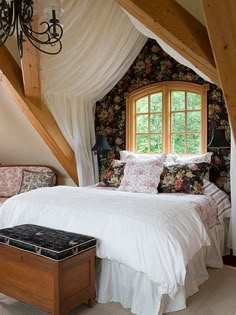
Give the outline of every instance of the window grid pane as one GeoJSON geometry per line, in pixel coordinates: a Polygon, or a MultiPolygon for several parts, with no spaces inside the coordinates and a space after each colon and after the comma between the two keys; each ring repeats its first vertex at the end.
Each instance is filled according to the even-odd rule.
{"type": "Polygon", "coordinates": [[[162,134],[157,134],[155,135],[151,134],[150,137],[150,153],[161,153],[163,151],[162,140],[162,134]]]}
{"type": "Polygon", "coordinates": [[[152,94],[145,97],[139,99],[136,103],[136,151],[144,153],[153,153],[162,152],[162,92],[152,94]]]}
{"type": "Polygon", "coordinates": [[[171,131],[174,132],[185,132],[186,130],[185,125],[185,112],[181,112],[175,113],[174,111],[171,115],[171,131]]]}
{"type": "Polygon", "coordinates": [[[160,114],[150,114],[149,119],[150,117],[150,132],[157,132],[161,133],[162,131],[162,115],[160,114]]]}
{"type": "Polygon", "coordinates": [[[201,130],[201,112],[199,111],[187,111],[187,132],[200,132],[201,130]]]}
{"type": "Polygon", "coordinates": [[[171,91],[171,111],[178,111],[185,110],[185,92],[183,91],[171,91]]]}
{"type": "Polygon", "coordinates": [[[201,110],[198,109],[201,108],[201,95],[195,93],[178,91],[171,91],[171,123],[170,121],[171,128],[171,153],[190,154],[196,154],[201,152],[201,110]]]}
{"type": "Polygon", "coordinates": [[[160,93],[151,94],[150,99],[150,112],[162,112],[162,92],[158,92],[160,93]]]}
{"type": "Polygon", "coordinates": [[[148,124],[149,119],[148,116],[150,115],[144,114],[140,114],[136,116],[136,133],[148,133],[149,126],[149,122],[148,124]]]}
{"type": "Polygon", "coordinates": [[[167,100],[166,96],[164,96],[163,92],[157,92],[144,96],[135,101],[136,120],[136,128],[135,132],[136,144],[136,151],[146,153],[156,153],[163,152],[163,129],[169,133],[169,140],[170,148],[167,146],[170,150],[170,152],[182,154],[197,154],[201,153],[202,123],[202,94],[181,90],[172,90],[167,88],[164,92],[169,90],[169,96],[170,108],[169,117],[164,118],[163,122],[163,112],[165,107],[162,108],[163,101],[167,100]],[[162,125],[168,121],[169,119],[169,126],[170,130],[165,126],[162,125]]]}
{"type": "Polygon", "coordinates": [[[148,144],[149,140],[148,142],[148,136],[146,135],[137,135],[136,138],[136,151],[140,153],[148,153],[149,151],[148,144]]]}
{"type": "Polygon", "coordinates": [[[196,109],[197,110],[201,109],[201,95],[196,93],[188,92],[187,93],[187,110],[192,110],[196,109]]]}
{"type": "Polygon", "coordinates": [[[187,134],[187,154],[197,154],[201,153],[201,140],[200,133],[190,134],[191,133],[187,134]],[[199,145],[196,145],[197,144],[199,145]]]}
{"type": "Polygon", "coordinates": [[[171,140],[172,153],[180,154],[184,154],[185,152],[185,134],[172,134],[171,139],[171,140]]]}
{"type": "Polygon", "coordinates": [[[137,100],[136,103],[136,113],[147,113],[148,111],[148,96],[144,96],[146,97],[143,97],[137,100]]]}

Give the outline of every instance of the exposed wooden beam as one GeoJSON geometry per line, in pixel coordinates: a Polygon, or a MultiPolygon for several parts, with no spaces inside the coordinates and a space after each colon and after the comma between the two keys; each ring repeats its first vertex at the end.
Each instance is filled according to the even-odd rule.
{"type": "Polygon", "coordinates": [[[74,153],[62,134],[54,118],[44,103],[34,105],[24,94],[23,83],[21,72],[21,70],[5,46],[0,47],[0,82],[4,87],[36,130],[37,130],[40,135],[55,156],[77,185],[78,184],[78,180],[74,153]]]}
{"type": "Polygon", "coordinates": [[[202,4],[211,44],[220,78],[229,117],[234,138],[236,141],[236,100],[235,96],[236,88],[236,79],[235,81],[236,68],[236,0],[202,0],[202,4]]]}
{"type": "MultiPolygon", "coordinates": [[[[21,59],[21,66],[23,78],[24,92],[25,96],[34,104],[40,105],[41,94],[39,69],[40,63],[40,57],[39,50],[36,49],[24,35],[23,51],[23,55],[21,59]]],[[[38,31],[38,19],[35,15],[31,24],[34,31],[38,31]]]]}
{"type": "Polygon", "coordinates": [[[220,85],[219,79],[207,32],[204,26],[174,0],[116,0],[126,11],[132,15],[167,44],[175,50],[212,80],[215,84],[220,85]]]}

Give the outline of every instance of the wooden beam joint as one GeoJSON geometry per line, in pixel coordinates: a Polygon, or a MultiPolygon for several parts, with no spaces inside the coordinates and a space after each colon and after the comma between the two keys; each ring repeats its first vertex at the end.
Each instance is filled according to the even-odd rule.
{"type": "Polygon", "coordinates": [[[204,26],[174,0],[157,0],[153,1],[139,0],[116,0],[122,7],[161,39],[168,45],[175,50],[213,81],[215,84],[220,85],[220,81],[218,75],[207,32],[204,26]]]}

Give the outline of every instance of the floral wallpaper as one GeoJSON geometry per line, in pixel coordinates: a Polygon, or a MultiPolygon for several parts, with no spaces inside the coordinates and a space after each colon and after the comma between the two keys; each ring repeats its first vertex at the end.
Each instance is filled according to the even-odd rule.
{"type": "MultiPolygon", "coordinates": [[[[126,74],[106,96],[97,103],[96,108],[96,134],[106,134],[109,143],[113,150],[109,153],[107,157],[100,156],[100,176],[102,177],[105,171],[110,164],[111,158],[119,158],[119,151],[125,149],[125,96],[130,92],[145,85],[163,81],[167,81],[176,80],[193,82],[199,84],[207,83],[203,79],[190,69],[180,64],[162,50],[155,40],[149,39],[126,74]]],[[[210,84],[210,89],[208,92],[208,140],[210,140],[213,127],[221,128],[225,129],[227,139],[230,140],[230,130],[227,113],[221,90],[215,84],[210,84]]],[[[229,181],[229,165],[230,149],[208,149],[214,152],[212,159],[213,166],[210,174],[211,180],[228,193],[230,192],[229,181]]]]}

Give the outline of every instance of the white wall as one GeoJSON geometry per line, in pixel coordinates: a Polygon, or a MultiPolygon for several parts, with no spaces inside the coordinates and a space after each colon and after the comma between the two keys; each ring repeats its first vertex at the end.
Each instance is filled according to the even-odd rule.
{"type": "Polygon", "coordinates": [[[57,170],[59,184],[74,185],[73,181],[55,157],[36,131],[22,113],[18,107],[5,91],[0,83],[0,163],[4,165],[21,164],[31,164],[48,165],[53,167],[57,170]]]}

